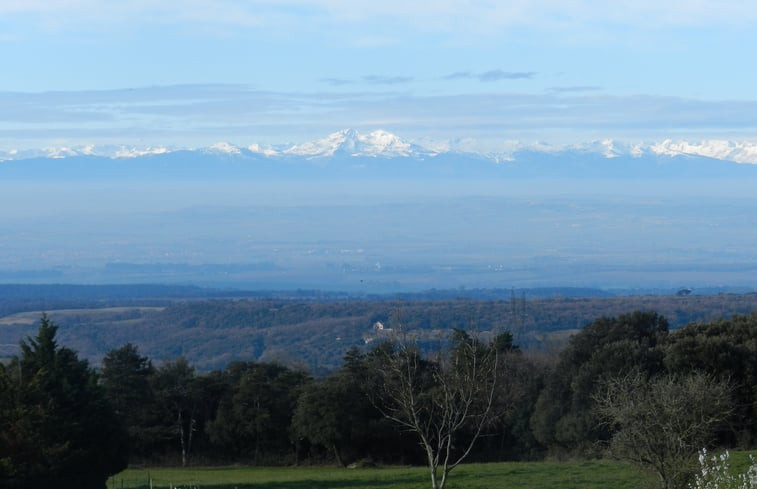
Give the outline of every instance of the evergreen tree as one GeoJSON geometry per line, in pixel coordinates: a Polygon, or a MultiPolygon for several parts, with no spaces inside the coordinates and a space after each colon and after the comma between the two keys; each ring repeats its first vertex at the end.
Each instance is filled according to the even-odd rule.
{"type": "Polygon", "coordinates": [[[567,347],[560,353],[557,368],[547,382],[537,401],[530,425],[537,440],[554,451],[579,452],[588,453],[595,446],[597,440],[608,440],[610,433],[606,426],[599,422],[594,407],[594,400],[604,380],[638,370],[653,375],[664,371],[663,354],[660,345],[668,335],[668,324],[665,318],[653,312],[635,312],[612,318],[598,318],[571,338],[567,347]]]}
{"type": "Polygon", "coordinates": [[[164,438],[170,440],[178,440],[182,466],[187,466],[192,450],[194,436],[198,429],[197,425],[200,403],[200,398],[197,379],[194,367],[190,365],[183,356],[173,362],[167,362],[157,370],[151,379],[161,417],[163,424],[162,429],[164,438]]]}
{"type": "Polygon", "coordinates": [[[226,372],[230,379],[230,388],[219,404],[216,417],[207,428],[212,441],[234,455],[251,459],[256,463],[280,460],[289,453],[294,453],[294,441],[289,430],[296,403],[301,389],[310,379],[305,373],[272,363],[236,362],[228,366],[226,372]]]}
{"type": "Polygon", "coordinates": [[[7,488],[50,487],[65,489],[102,489],[109,476],[125,468],[127,454],[124,431],[98,383],[97,375],[85,360],[79,360],[75,352],[58,346],[55,340],[57,326],[43,314],[37,335],[21,343],[21,356],[13,359],[0,375],[0,383],[5,384],[0,392],[0,416],[3,422],[3,433],[0,442],[0,486],[7,488]]]}
{"type": "Polygon", "coordinates": [[[136,346],[129,343],[120,348],[109,351],[103,359],[103,367],[101,371],[101,384],[118,417],[126,427],[129,437],[129,451],[131,456],[145,457],[154,449],[154,445],[160,438],[154,433],[158,424],[154,395],[150,383],[150,378],[154,371],[151,361],[146,357],[140,355],[136,346]]]}

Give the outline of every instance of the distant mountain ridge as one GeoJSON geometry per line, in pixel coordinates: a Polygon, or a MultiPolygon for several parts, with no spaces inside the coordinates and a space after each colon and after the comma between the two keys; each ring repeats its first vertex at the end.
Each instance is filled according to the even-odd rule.
{"type": "Polygon", "coordinates": [[[674,176],[700,178],[757,176],[757,159],[757,145],[726,141],[706,141],[696,144],[669,140],[647,145],[630,145],[610,140],[597,141],[567,147],[514,143],[507,152],[488,154],[460,150],[452,143],[431,148],[407,141],[387,131],[377,130],[364,134],[352,129],[344,129],[312,142],[276,147],[253,144],[243,148],[223,141],[201,149],[173,149],[165,147],[88,146],[79,148],[49,148],[37,151],[0,151],[0,179],[72,179],[76,180],[109,179],[170,178],[179,180],[245,178],[432,178],[651,178],[674,176]]]}
{"type": "Polygon", "coordinates": [[[328,158],[340,156],[362,157],[407,158],[435,156],[441,154],[468,154],[496,161],[515,161],[521,153],[540,153],[549,154],[576,153],[597,154],[609,159],[620,157],[639,157],[652,154],[666,156],[698,156],[739,163],[757,163],[757,143],[723,140],[704,140],[697,143],[667,139],[659,142],[630,144],[608,139],[598,140],[566,146],[552,146],[541,143],[525,143],[513,140],[506,144],[507,150],[485,153],[469,150],[476,143],[455,141],[420,144],[405,140],[395,134],[379,129],[364,134],[350,128],[338,131],[318,140],[288,145],[266,146],[254,143],[244,147],[221,141],[205,148],[184,148],[164,146],[90,145],[74,147],[62,146],[28,150],[5,150],[0,147],[0,161],[9,161],[40,158],[60,159],[81,156],[95,156],[113,158],[134,158],[186,151],[233,155],[259,155],[269,157],[281,157],[328,158]]]}
{"type": "Polygon", "coordinates": [[[429,152],[421,147],[405,141],[395,135],[382,130],[377,130],[363,135],[352,129],[346,129],[329,135],[325,138],[315,141],[293,146],[283,151],[282,154],[310,157],[332,157],[338,155],[350,156],[399,157],[409,157],[427,154],[429,152]]]}

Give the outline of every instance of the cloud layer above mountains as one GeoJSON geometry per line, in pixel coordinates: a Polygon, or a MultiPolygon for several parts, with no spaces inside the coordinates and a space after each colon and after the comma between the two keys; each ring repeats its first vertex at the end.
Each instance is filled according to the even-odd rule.
{"type": "Polygon", "coordinates": [[[106,0],[9,0],[0,3],[0,49],[4,54],[4,72],[0,84],[0,150],[97,144],[206,146],[223,139],[243,145],[259,142],[268,144],[301,143],[349,126],[366,131],[379,127],[412,139],[471,140],[483,151],[498,150],[505,140],[542,141],[561,144],[609,138],[628,141],[700,140],[755,140],[757,98],[753,86],[757,68],[750,62],[757,39],[757,5],[739,0],[677,0],[665,1],[517,0],[505,2],[470,2],[461,0],[358,2],[342,0],[188,0],[114,2],[106,0]]]}
{"type": "Polygon", "coordinates": [[[301,143],[347,127],[367,132],[379,127],[412,140],[419,139],[445,141],[467,139],[482,152],[501,151],[508,141],[517,140],[526,143],[542,141],[554,144],[568,144],[609,138],[632,143],[671,140],[719,140],[754,141],[753,131],[757,124],[757,101],[710,101],[660,96],[615,96],[583,90],[529,94],[496,94],[420,95],[394,90],[375,92],[362,91],[288,92],[263,91],[242,85],[182,85],[136,89],[30,93],[0,92],[0,151],[61,146],[116,145],[203,147],[222,140],[239,145],[301,143]]]}

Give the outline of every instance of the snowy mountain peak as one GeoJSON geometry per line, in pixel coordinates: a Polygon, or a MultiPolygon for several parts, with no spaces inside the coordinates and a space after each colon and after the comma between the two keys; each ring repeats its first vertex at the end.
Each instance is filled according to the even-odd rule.
{"type": "Polygon", "coordinates": [[[615,158],[621,155],[621,150],[617,148],[615,142],[611,139],[607,139],[600,141],[600,144],[603,149],[602,154],[607,158],[615,158]]]}
{"type": "Polygon", "coordinates": [[[404,141],[397,136],[388,132],[381,130],[376,130],[364,137],[363,141],[366,145],[365,150],[370,150],[382,155],[388,154],[400,156],[408,156],[415,152],[411,144],[404,141]]]}
{"type": "Polygon", "coordinates": [[[346,128],[330,135],[337,138],[342,138],[346,140],[358,140],[360,136],[356,129],[350,128],[346,128]]]}
{"type": "Polygon", "coordinates": [[[155,146],[96,145],[60,146],[31,149],[0,148],[0,162],[38,158],[60,159],[78,157],[133,158],[162,155],[181,150],[204,153],[210,156],[222,155],[226,157],[243,158],[254,155],[270,158],[284,157],[307,159],[349,158],[353,157],[398,158],[415,158],[426,159],[445,154],[469,156],[494,162],[512,162],[532,158],[541,154],[556,157],[563,155],[592,156],[621,160],[625,158],[692,156],[748,164],[757,164],[757,141],[740,141],[712,139],[696,141],[666,139],[660,142],[633,142],[603,139],[575,144],[555,145],[545,143],[514,140],[489,141],[485,143],[469,137],[445,140],[421,138],[409,142],[390,132],[380,129],[365,133],[361,133],[354,129],[343,129],[320,139],[300,144],[283,146],[263,145],[255,143],[239,146],[226,142],[218,142],[207,147],[194,149],[177,147],[155,146]]]}
{"type": "Polygon", "coordinates": [[[43,149],[46,153],[47,158],[60,159],[68,157],[75,156],[82,154],[81,152],[69,147],[62,146],[64,147],[48,147],[43,149]]]}
{"type": "Polygon", "coordinates": [[[417,148],[395,135],[383,130],[376,130],[364,135],[353,129],[346,129],[333,133],[322,139],[294,146],[283,152],[287,154],[313,158],[322,157],[332,157],[338,154],[353,156],[391,157],[410,156],[418,152],[417,148]]]}
{"type": "Polygon", "coordinates": [[[630,151],[629,151],[631,156],[635,158],[639,158],[643,156],[645,154],[645,150],[642,144],[636,144],[631,147],[630,151]]]}
{"type": "Polygon", "coordinates": [[[135,158],[145,156],[166,154],[172,152],[166,147],[161,146],[155,147],[149,147],[141,148],[120,146],[119,148],[106,153],[110,158],[135,158]]]}
{"type": "Polygon", "coordinates": [[[257,143],[253,143],[247,147],[248,151],[254,154],[258,154],[269,157],[276,156],[280,153],[274,149],[270,147],[264,147],[257,143]]]}
{"type": "Polygon", "coordinates": [[[631,153],[631,148],[626,144],[618,142],[612,139],[597,140],[564,146],[554,146],[543,143],[537,143],[530,145],[520,145],[518,150],[532,151],[536,152],[558,154],[568,152],[572,152],[586,154],[597,154],[607,159],[617,158],[631,153]]]}
{"type": "Polygon", "coordinates": [[[703,156],[721,160],[727,160],[739,163],[757,163],[757,144],[745,142],[736,142],[725,140],[704,140],[698,143],[690,143],[686,141],[674,141],[667,139],[659,143],[655,144],[650,147],[651,151],[657,154],[669,156],[688,155],[703,156]]]}
{"type": "Polygon", "coordinates": [[[234,155],[241,155],[241,149],[227,142],[217,142],[209,147],[208,151],[216,153],[234,155]]]}

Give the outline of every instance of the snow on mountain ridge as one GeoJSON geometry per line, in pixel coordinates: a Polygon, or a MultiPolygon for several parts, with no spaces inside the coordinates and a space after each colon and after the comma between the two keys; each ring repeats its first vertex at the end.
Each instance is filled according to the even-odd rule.
{"type": "Polygon", "coordinates": [[[241,149],[227,142],[218,142],[208,147],[208,151],[217,153],[233,155],[241,155],[241,149]]]}
{"type": "Polygon", "coordinates": [[[188,151],[199,151],[211,154],[224,154],[235,157],[253,154],[268,158],[287,157],[296,157],[308,159],[325,159],[337,156],[348,157],[372,157],[391,158],[432,157],[444,154],[472,155],[496,162],[514,162],[527,153],[538,153],[555,155],[573,153],[596,154],[608,159],[626,156],[638,158],[648,154],[673,157],[686,155],[706,157],[726,161],[748,164],[757,164],[757,142],[722,140],[713,139],[696,142],[669,139],[654,143],[635,143],[621,142],[611,139],[600,139],[579,144],[555,145],[539,142],[527,142],[509,140],[483,145],[473,138],[438,140],[423,137],[409,142],[392,133],[379,129],[364,134],[352,129],[344,129],[317,140],[288,146],[264,146],[254,143],[244,147],[225,142],[219,142],[204,148],[171,148],[163,146],[88,145],[47,147],[40,149],[0,149],[0,161],[9,161],[33,158],[48,158],[57,159],[81,156],[94,156],[118,159],[167,154],[182,149],[188,151]]]}
{"type": "Polygon", "coordinates": [[[684,141],[673,141],[669,139],[651,146],[649,149],[657,154],[670,156],[685,155],[690,155],[703,156],[721,160],[731,161],[739,163],[753,164],[757,164],[757,144],[746,142],[737,142],[725,140],[704,140],[699,143],[691,143],[684,141]]]}
{"type": "Polygon", "coordinates": [[[109,155],[112,158],[135,158],[144,156],[166,154],[172,151],[165,147],[159,147],[135,148],[134,147],[128,148],[124,146],[109,155]]]}
{"type": "MultiPolygon", "coordinates": [[[[616,158],[625,155],[630,154],[630,150],[626,144],[618,142],[612,139],[604,139],[571,145],[560,148],[555,151],[555,148],[551,148],[550,152],[576,151],[575,152],[599,154],[608,159],[616,158]]],[[[541,152],[548,152],[543,145],[539,145],[542,149],[541,152]]]]}
{"type": "Polygon", "coordinates": [[[264,147],[257,143],[253,143],[248,146],[247,149],[250,152],[256,154],[260,154],[264,156],[271,157],[280,155],[278,151],[270,147],[264,147]]]}
{"type": "Polygon", "coordinates": [[[66,157],[77,156],[84,153],[75,149],[67,147],[48,147],[43,149],[47,154],[45,155],[49,158],[57,159],[61,159],[66,157]]]}
{"type": "Polygon", "coordinates": [[[602,149],[602,155],[609,159],[610,158],[615,158],[621,156],[621,150],[617,148],[615,141],[611,139],[606,139],[599,142],[600,146],[602,149]]]}
{"type": "Polygon", "coordinates": [[[314,158],[319,157],[332,157],[339,153],[351,156],[394,157],[407,157],[418,153],[419,149],[395,135],[382,130],[376,130],[364,135],[353,129],[345,129],[329,135],[322,139],[293,146],[283,151],[284,154],[314,158]]]}
{"type": "Polygon", "coordinates": [[[373,152],[377,154],[393,154],[399,156],[410,156],[414,151],[412,145],[404,141],[397,136],[382,130],[376,130],[359,139],[367,145],[362,149],[368,153],[373,152]]]}

